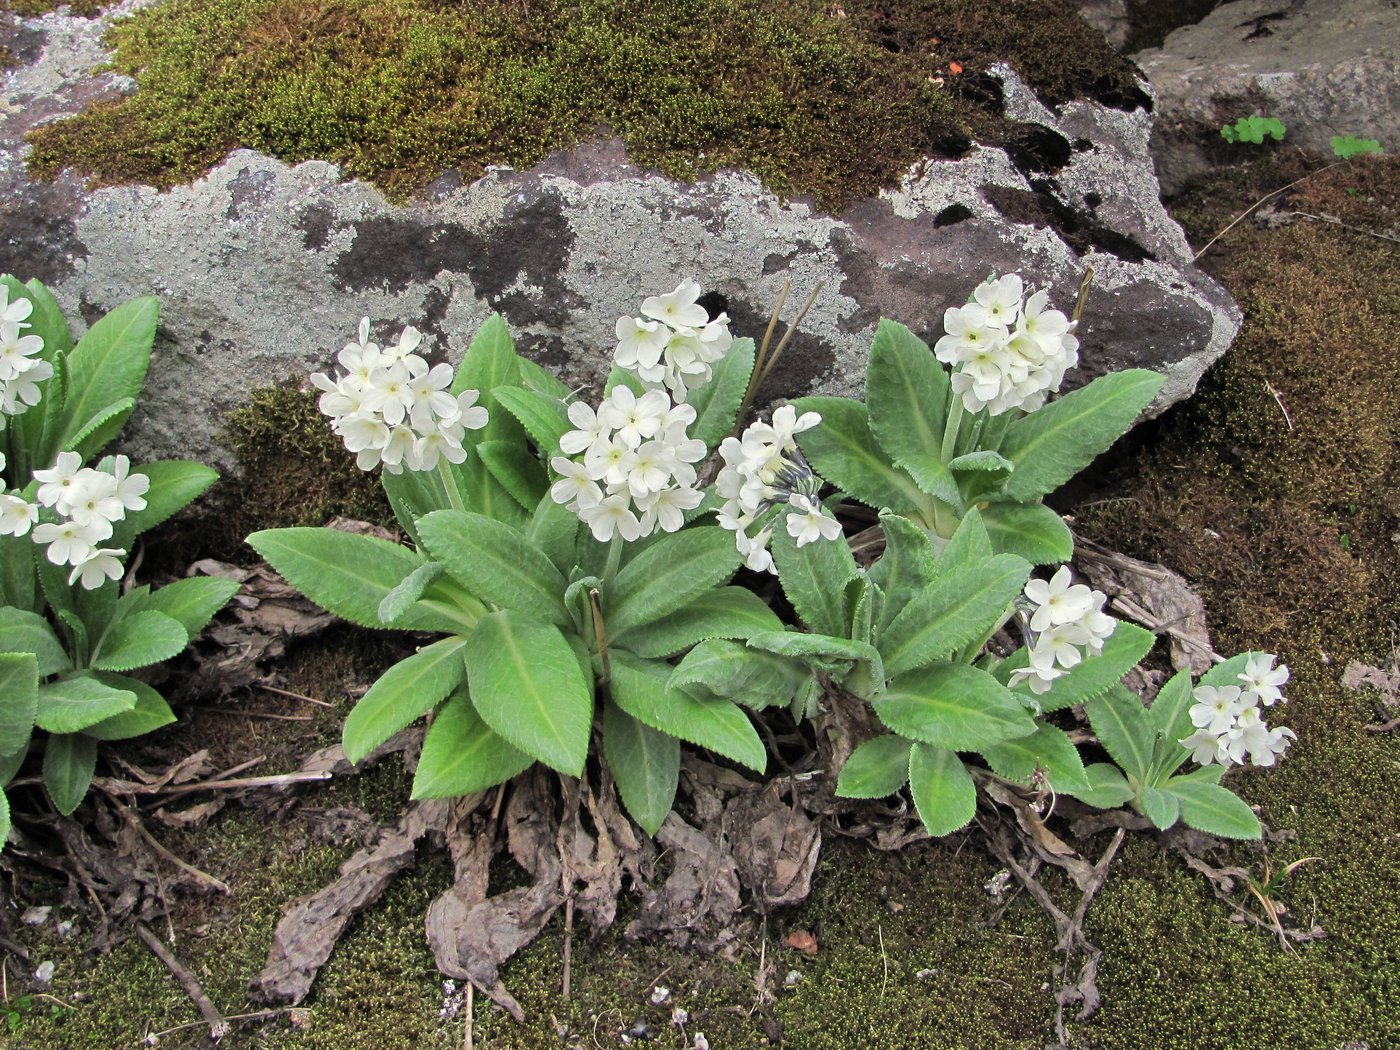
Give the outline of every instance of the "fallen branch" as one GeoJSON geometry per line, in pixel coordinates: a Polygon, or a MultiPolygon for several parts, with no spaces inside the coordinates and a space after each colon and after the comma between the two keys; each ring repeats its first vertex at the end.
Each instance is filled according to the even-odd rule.
{"type": "Polygon", "coordinates": [[[199,1010],[210,1030],[210,1037],[218,1042],[232,1030],[230,1024],[208,997],[199,982],[189,970],[181,964],[171,951],[141,922],[134,925],[139,937],[176,978],[199,1010]]]}

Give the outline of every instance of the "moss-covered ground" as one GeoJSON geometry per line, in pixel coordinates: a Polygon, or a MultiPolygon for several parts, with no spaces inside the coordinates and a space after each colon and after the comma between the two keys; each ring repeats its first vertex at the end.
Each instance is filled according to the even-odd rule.
{"type": "Polygon", "coordinates": [[[984,73],[992,61],[1009,61],[1051,102],[1087,92],[1130,104],[1138,97],[1129,65],[1082,23],[1066,0],[1007,0],[992,11],[979,0],[926,0],[901,5],[869,0],[574,0],[169,0],[117,23],[110,32],[115,68],[136,78],[138,91],[32,133],[31,173],[45,178],[71,166],[98,183],[147,182],[163,187],[195,178],[239,145],[291,160],[328,159],[400,200],[452,168],[473,179],[491,162],[525,167],[608,126],[624,139],[633,161],[683,179],[730,165],[754,171],[779,194],[812,196],[827,208],[871,194],[928,153],[957,154],[975,138],[1036,152],[1036,138],[1000,114],[999,94],[984,73]]]}

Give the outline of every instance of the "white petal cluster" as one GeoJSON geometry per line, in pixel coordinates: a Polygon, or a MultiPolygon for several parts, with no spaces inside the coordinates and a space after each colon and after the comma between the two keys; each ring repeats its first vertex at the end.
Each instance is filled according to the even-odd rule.
{"type": "Polygon", "coordinates": [[[52,364],[36,356],[45,348],[41,337],[31,334],[22,334],[21,330],[30,327],[26,320],[32,311],[32,303],[23,297],[10,303],[8,288],[0,284],[0,429],[4,428],[6,417],[21,414],[39,403],[41,393],[37,384],[50,378],[53,373],[52,364]]]}
{"type": "Polygon", "coordinates": [[[1026,682],[1033,693],[1042,694],[1048,691],[1055,680],[1080,663],[1085,655],[1097,656],[1116,627],[1118,621],[1103,612],[1106,595],[1083,584],[1074,584],[1068,566],[1061,566],[1049,581],[1034,578],[1028,581],[1023,592],[1029,608],[1022,610],[1024,626],[1027,633],[1029,662],[1027,667],[1013,671],[1010,682],[1012,688],[1026,682]]]}
{"type": "Polygon", "coordinates": [[[14,494],[0,494],[0,535],[24,536],[33,527],[32,540],[47,547],[45,555],[52,564],[71,566],[69,585],[80,582],[85,589],[96,589],[109,579],[118,580],[123,572],[124,549],[98,547],[113,536],[114,525],[125,518],[127,511],[144,509],[150,482],[145,474],[130,472],[130,460],[122,454],[115,457],[109,469],[84,468],[79,452],[61,453],[52,469],[34,471],[34,479],[40,482],[33,505],[14,494]],[[50,509],[55,520],[38,523],[40,506],[50,509]]]}
{"type": "Polygon", "coordinates": [[[313,374],[310,381],[323,392],[319,402],[321,412],[331,418],[333,431],[342,438],[348,450],[356,454],[358,467],[368,471],[381,464],[389,473],[436,469],[440,459],[459,464],[467,457],[462,442],[466,431],[484,428],[489,420],[486,409],[476,405],[480,391],[468,389],[455,397],[450,391],[455,376],[450,364],[431,365],[415,352],[423,338],[413,326],[406,326],[395,345],[382,348],[369,340],[370,318],[360,320],[356,341],[347,344],[337,357],[346,374],[334,379],[322,373],[313,374]]]}
{"type": "Polygon", "coordinates": [[[1288,681],[1289,671],[1285,664],[1275,667],[1276,655],[1264,653],[1252,656],[1246,661],[1246,670],[1237,676],[1243,686],[1198,686],[1193,691],[1194,703],[1188,712],[1195,732],[1179,742],[1192,753],[1192,758],[1199,764],[1244,765],[1247,759],[1256,766],[1272,766],[1296,738],[1292,730],[1285,727],[1270,728],[1262,719],[1260,708],[1284,701],[1280,687],[1288,681]]]}
{"type": "Polygon", "coordinates": [[[839,523],[824,512],[817,498],[822,479],[813,474],[796,444],[795,435],[820,424],[820,414],[810,411],[799,416],[790,404],[774,411],[771,423],[755,422],[739,438],[726,438],[718,448],[725,465],[716,477],[716,489],[726,502],[718,514],[719,524],[735,532],[736,546],[750,570],[775,572],[768,546],[772,533],[770,524],[759,520],[775,507],[787,507],[786,528],[799,547],[820,539],[835,540],[842,534],[839,523]],[[757,522],[760,529],[751,537],[747,530],[757,522]]]}
{"type": "Polygon", "coordinates": [[[952,389],[963,398],[964,409],[974,413],[986,408],[993,417],[1017,408],[1029,412],[1041,407],[1048,394],[1059,389],[1066,371],[1078,363],[1078,341],[1073,332],[1075,325],[1060,311],[1047,309],[1048,294],[1044,289],[1025,297],[1022,279],[1015,274],[989,278],[976,289],[966,306],[946,310],[944,317],[945,334],[934,346],[938,360],[953,366],[952,389]]]}
{"type": "Polygon", "coordinates": [[[617,385],[596,410],[581,402],[570,404],[567,415],[576,428],[562,435],[559,446],[566,455],[554,457],[550,465],[559,477],[550,490],[553,500],[575,512],[599,541],[609,541],[616,535],[629,542],[657,531],[676,532],[684,525],[684,512],[699,506],[704,494],[694,486],[698,477],[694,465],[706,457],[705,442],[689,437],[686,428],[697,419],[693,407],[674,403],[664,392],[655,389],[638,396],[625,385],[617,385]],[[582,455],[581,461],[567,457],[582,455]]]}
{"type": "Polygon", "coordinates": [[[710,321],[704,307],[697,303],[702,290],[696,281],[686,279],[671,293],[645,298],[641,308],[642,317],[621,317],[616,324],[618,343],[613,356],[617,366],[637,375],[648,390],[667,390],[676,403],[684,403],[690,391],[709,381],[712,375],[712,366],[723,357],[733,342],[726,313],[710,321]]]}

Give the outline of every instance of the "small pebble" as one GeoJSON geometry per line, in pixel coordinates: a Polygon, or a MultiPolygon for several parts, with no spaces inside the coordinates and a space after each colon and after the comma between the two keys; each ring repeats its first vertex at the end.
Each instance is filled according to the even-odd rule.
{"type": "Polygon", "coordinates": [[[25,909],[20,916],[21,922],[27,925],[35,926],[40,925],[47,920],[52,910],[51,906],[32,906],[25,909]]]}
{"type": "Polygon", "coordinates": [[[669,987],[658,985],[651,990],[650,1001],[652,1005],[660,1005],[665,1003],[669,998],[671,993],[669,987]]]}
{"type": "Polygon", "coordinates": [[[918,980],[927,981],[937,976],[939,972],[938,969],[928,968],[917,971],[915,975],[918,980]]]}
{"type": "Polygon", "coordinates": [[[34,979],[37,984],[42,987],[47,987],[51,982],[53,978],[55,970],[55,963],[51,961],[44,961],[36,969],[34,975],[34,979]]]}
{"type": "Polygon", "coordinates": [[[787,987],[794,987],[798,983],[802,976],[800,972],[796,970],[789,970],[784,979],[784,985],[787,987]]]}
{"type": "Polygon", "coordinates": [[[675,1027],[682,1027],[689,1022],[689,1018],[688,1011],[680,1006],[675,1006],[672,1011],[671,1022],[675,1027]]]}

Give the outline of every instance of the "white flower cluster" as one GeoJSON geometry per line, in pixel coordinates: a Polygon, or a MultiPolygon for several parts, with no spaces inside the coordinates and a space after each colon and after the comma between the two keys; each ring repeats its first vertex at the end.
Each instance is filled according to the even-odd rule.
{"type": "Polygon", "coordinates": [[[53,469],[34,471],[34,479],[40,482],[34,505],[13,494],[0,494],[0,535],[24,536],[33,526],[33,541],[47,546],[46,557],[53,564],[73,567],[68,579],[70,586],[80,580],[84,589],[95,589],[107,581],[121,578],[125,549],[101,548],[97,545],[112,537],[114,524],[124,519],[127,511],[145,509],[150,480],[145,474],[130,472],[130,462],[125,455],[116,456],[109,471],[84,467],[78,452],[61,452],[53,469]],[[39,506],[50,508],[60,520],[38,524],[39,506]]]}
{"type": "Polygon", "coordinates": [[[1290,677],[1286,665],[1275,666],[1274,654],[1261,653],[1250,657],[1243,672],[1236,676],[1244,685],[1198,686],[1193,690],[1194,703],[1188,712],[1197,732],[1179,742],[1192,752],[1192,758],[1201,765],[1216,763],[1226,766],[1245,763],[1246,756],[1256,766],[1272,766],[1296,737],[1292,730],[1282,727],[1271,729],[1262,719],[1259,707],[1285,701],[1280,688],[1290,677]]]}
{"type": "Polygon", "coordinates": [[[436,469],[440,458],[458,464],[467,457],[462,443],[466,429],[479,430],[488,424],[487,409],[475,405],[480,391],[468,389],[455,396],[450,393],[455,371],[446,363],[430,367],[424,358],[414,353],[422,341],[421,333],[412,326],[404,328],[397,344],[383,348],[369,341],[369,317],[360,321],[357,341],[345,345],[337,359],[348,373],[334,380],[322,373],[313,374],[310,381],[323,392],[319,402],[322,413],[332,418],[332,429],[357,456],[358,467],[368,471],[379,465],[395,475],[405,467],[414,471],[436,469]]]}
{"type": "Polygon", "coordinates": [[[672,293],[649,297],[643,301],[641,311],[644,317],[621,317],[615,325],[619,343],[614,352],[614,360],[617,366],[636,374],[648,390],[666,389],[677,403],[685,403],[689,392],[709,381],[712,375],[712,366],[725,356],[733,340],[728,328],[729,320],[725,313],[710,321],[706,309],[697,302],[701,292],[700,284],[686,279],[672,293]]]}
{"type": "Polygon", "coordinates": [[[739,438],[729,437],[718,448],[725,464],[716,478],[716,489],[726,501],[717,518],[722,526],[735,531],[736,547],[744,557],[746,566],[755,572],[775,572],[768,545],[772,534],[771,524],[766,524],[751,538],[746,529],[773,507],[789,507],[785,526],[799,548],[820,538],[834,541],[842,534],[838,521],[824,513],[817,496],[822,480],[812,473],[796,444],[795,435],[821,423],[820,414],[811,411],[798,416],[793,406],[787,405],[775,410],[771,423],[754,422],[739,438]]]}
{"type": "Polygon", "coordinates": [[[610,541],[616,534],[628,542],[657,531],[676,532],[684,523],[684,512],[699,506],[704,494],[694,486],[698,475],[693,465],[706,457],[705,442],[688,437],[686,428],[697,419],[694,407],[673,403],[665,393],[654,389],[638,397],[628,386],[618,384],[596,410],[581,402],[570,404],[567,415],[576,428],[562,435],[559,446],[566,455],[554,457],[550,465],[561,478],[550,488],[553,500],[575,512],[599,541],[610,541]],[[581,463],[566,457],[583,453],[581,463]]]}
{"type": "MultiPolygon", "coordinates": [[[[22,335],[20,330],[31,326],[25,320],[33,310],[32,302],[22,298],[10,303],[8,288],[0,284],[0,430],[4,429],[6,417],[21,414],[38,403],[41,397],[37,384],[52,377],[53,369],[51,363],[35,356],[44,348],[43,340],[35,334],[22,335]]],[[[4,468],[3,456],[0,454],[0,469],[4,468]]]]}
{"type": "Polygon", "coordinates": [[[1028,581],[1023,592],[1032,607],[1026,627],[1029,633],[1029,666],[1012,672],[1010,685],[1014,687],[1026,682],[1033,693],[1042,694],[1048,691],[1055,680],[1080,663],[1084,655],[1098,656],[1117,625],[1117,620],[1103,612],[1106,595],[1083,584],[1073,584],[1069,567],[1061,566],[1049,581],[1034,578],[1028,581]]]}
{"type": "Polygon", "coordinates": [[[993,416],[1018,408],[1029,413],[1042,406],[1048,394],[1059,389],[1066,371],[1078,363],[1078,339],[1072,334],[1075,326],[1062,312],[1046,308],[1048,293],[1043,289],[1023,299],[1023,280],[1015,274],[989,278],[976,288],[966,306],[946,310],[944,318],[945,335],[934,345],[937,359],[955,367],[951,380],[953,390],[962,397],[965,410],[975,413],[986,407],[993,416]]]}

